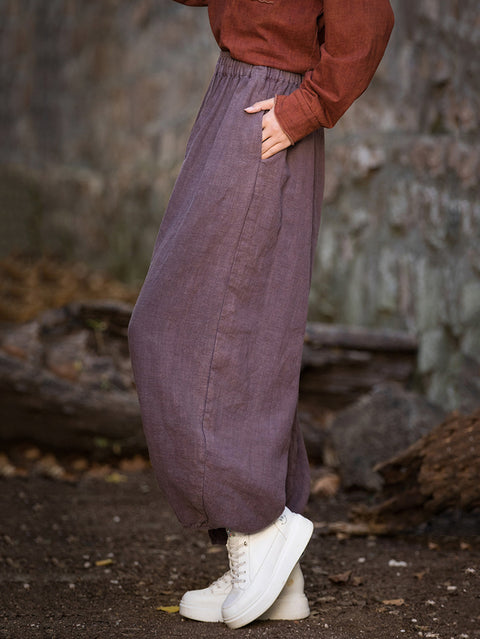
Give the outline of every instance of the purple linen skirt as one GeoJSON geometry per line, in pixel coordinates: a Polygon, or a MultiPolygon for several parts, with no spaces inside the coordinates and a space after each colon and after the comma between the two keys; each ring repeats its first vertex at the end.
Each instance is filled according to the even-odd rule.
{"type": "Polygon", "coordinates": [[[248,115],[243,109],[255,102],[294,91],[303,79],[299,74],[239,62],[222,52],[187,146],[186,155],[155,243],[151,264],[129,324],[129,345],[146,438],[156,479],[183,526],[212,529],[227,528],[246,533],[256,532],[273,522],[286,505],[293,511],[302,512],[309,495],[309,466],[297,415],[298,384],[314,253],[319,228],[324,168],[323,130],[319,130],[267,160],[260,160],[262,113],[248,115]]]}

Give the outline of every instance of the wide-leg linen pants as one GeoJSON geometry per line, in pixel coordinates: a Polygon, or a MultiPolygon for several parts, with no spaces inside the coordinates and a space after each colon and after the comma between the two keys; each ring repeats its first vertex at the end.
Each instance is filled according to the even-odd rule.
{"type": "Polygon", "coordinates": [[[189,140],[183,164],[157,237],[150,267],[129,324],[129,345],[146,438],[156,479],[183,526],[208,529],[227,528],[246,533],[256,532],[273,522],[287,504],[296,513],[304,509],[310,491],[308,462],[296,412],[302,349],[313,260],[319,226],[324,172],[323,131],[319,130],[267,160],[261,161],[261,114],[246,114],[244,108],[260,100],[291,92],[301,84],[301,75],[239,62],[222,52],[189,140]]]}

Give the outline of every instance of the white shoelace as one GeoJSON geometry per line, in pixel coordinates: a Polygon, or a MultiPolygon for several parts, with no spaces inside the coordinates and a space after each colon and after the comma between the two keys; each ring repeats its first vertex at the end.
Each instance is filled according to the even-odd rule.
{"type": "Polygon", "coordinates": [[[247,561],[244,558],[246,547],[246,541],[244,541],[242,537],[238,538],[233,535],[228,537],[227,543],[227,547],[232,583],[233,587],[239,586],[247,581],[245,577],[247,571],[242,567],[246,566],[247,561]]]}
{"type": "Polygon", "coordinates": [[[210,584],[209,588],[210,588],[213,593],[215,590],[219,590],[224,591],[228,587],[230,587],[232,583],[232,579],[231,575],[230,570],[224,574],[216,580],[210,584]]]}

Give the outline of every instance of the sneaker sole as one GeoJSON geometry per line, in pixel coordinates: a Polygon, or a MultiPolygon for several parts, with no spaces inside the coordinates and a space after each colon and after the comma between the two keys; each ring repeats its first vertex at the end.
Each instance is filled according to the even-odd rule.
{"type": "Polygon", "coordinates": [[[298,620],[306,618],[310,615],[310,611],[307,597],[303,594],[294,594],[281,597],[279,597],[269,609],[257,619],[262,621],[271,620],[298,620]]]}
{"type": "Polygon", "coordinates": [[[184,617],[203,622],[223,622],[223,617],[219,608],[209,609],[204,606],[194,606],[180,603],[179,608],[179,614],[184,617]]]}
{"type": "MultiPolygon", "coordinates": [[[[287,595],[276,600],[272,606],[262,615],[258,619],[263,621],[272,620],[298,620],[303,619],[309,616],[310,612],[307,596],[298,594],[299,595],[287,595]]],[[[180,603],[179,608],[179,615],[199,622],[216,623],[224,622],[220,607],[210,611],[203,606],[194,606],[180,603]]]]}
{"type": "Polygon", "coordinates": [[[235,629],[247,625],[265,613],[274,603],[284,586],[290,574],[306,547],[313,533],[313,523],[301,515],[297,515],[292,525],[288,539],[277,561],[275,570],[267,587],[262,590],[256,600],[249,605],[245,610],[229,615],[222,611],[224,621],[228,627],[235,629]]]}

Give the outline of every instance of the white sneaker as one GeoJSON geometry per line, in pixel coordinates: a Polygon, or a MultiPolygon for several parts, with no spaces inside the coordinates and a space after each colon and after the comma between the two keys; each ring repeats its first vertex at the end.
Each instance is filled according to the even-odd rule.
{"type": "Polygon", "coordinates": [[[223,621],[231,628],[239,628],[262,616],[272,605],[278,597],[305,548],[313,532],[313,524],[308,519],[285,508],[282,514],[275,522],[258,533],[244,534],[230,531],[227,543],[232,581],[232,588],[222,606],[223,621]]]}
{"type": "Polygon", "coordinates": [[[179,605],[179,612],[182,616],[190,618],[195,620],[207,622],[223,622],[222,609],[222,604],[231,590],[232,586],[232,580],[230,570],[221,577],[204,589],[188,591],[183,595],[179,605]]]}
{"type": "Polygon", "coordinates": [[[309,616],[310,612],[308,600],[304,592],[304,577],[299,563],[297,562],[278,597],[270,608],[258,618],[261,620],[296,620],[303,619],[309,616]]]}
{"type": "MultiPolygon", "coordinates": [[[[207,622],[223,622],[222,605],[232,588],[232,577],[229,571],[212,583],[209,587],[199,590],[188,591],[183,596],[179,606],[181,615],[195,620],[207,622]]],[[[304,578],[299,563],[297,563],[291,573],[284,587],[276,601],[259,619],[264,620],[296,620],[308,617],[310,613],[308,601],[304,593],[304,578]]]]}

